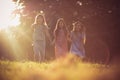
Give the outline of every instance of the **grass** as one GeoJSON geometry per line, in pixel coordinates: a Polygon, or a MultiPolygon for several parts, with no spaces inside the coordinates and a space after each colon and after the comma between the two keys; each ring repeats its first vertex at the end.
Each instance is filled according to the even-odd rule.
{"type": "Polygon", "coordinates": [[[52,61],[41,63],[34,62],[30,61],[23,62],[17,61],[0,61],[0,80],[119,80],[118,77],[118,72],[119,72],[117,68],[113,66],[104,65],[100,64],[96,64],[88,62],[84,62],[80,60],[75,59],[73,56],[68,56],[67,58],[63,59],[62,58],[58,60],[52,61]]]}

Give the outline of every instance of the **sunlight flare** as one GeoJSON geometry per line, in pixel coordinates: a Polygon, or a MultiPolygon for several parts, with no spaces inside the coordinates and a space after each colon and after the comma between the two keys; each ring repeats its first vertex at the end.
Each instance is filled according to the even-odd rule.
{"type": "Polygon", "coordinates": [[[18,2],[14,2],[11,0],[0,0],[0,29],[4,29],[15,26],[19,25],[21,23],[20,20],[21,14],[20,14],[23,8],[24,8],[23,4],[19,3],[20,0],[16,1],[18,2]]]}

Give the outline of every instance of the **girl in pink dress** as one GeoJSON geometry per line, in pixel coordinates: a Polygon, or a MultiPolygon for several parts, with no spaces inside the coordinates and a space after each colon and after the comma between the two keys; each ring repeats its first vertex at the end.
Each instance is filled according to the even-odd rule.
{"type": "Polygon", "coordinates": [[[61,57],[65,57],[68,52],[67,36],[68,36],[67,28],[63,19],[64,18],[59,18],[61,19],[58,19],[55,30],[54,29],[54,34],[55,40],[54,38],[55,42],[55,57],[57,58],[61,57]]]}

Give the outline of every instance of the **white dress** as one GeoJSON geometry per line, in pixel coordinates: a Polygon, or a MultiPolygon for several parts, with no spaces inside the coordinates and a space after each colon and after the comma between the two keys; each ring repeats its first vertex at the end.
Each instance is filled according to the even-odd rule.
{"type": "Polygon", "coordinates": [[[34,25],[33,39],[33,50],[36,57],[38,61],[44,61],[45,57],[45,53],[46,43],[46,33],[47,27],[45,25],[41,25],[37,26],[39,25],[34,25]]]}

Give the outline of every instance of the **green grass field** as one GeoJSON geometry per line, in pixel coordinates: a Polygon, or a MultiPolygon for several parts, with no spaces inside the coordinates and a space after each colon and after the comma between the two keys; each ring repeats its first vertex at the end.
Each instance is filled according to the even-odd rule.
{"type": "Polygon", "coordinates": [[[23,62],[17,61],[0,61],[0,80],[119,80],[118,77],[119,77],[118,75],[119,71],[118,70],[115,66],[111,65],[113,66],[108,65],[96,64],[88,62],[84,62],[80,60],[76,60],[73,56],[68,56],[67,58],[63,59],[41,63],[34,62],[28,61],[23,62]]]}

